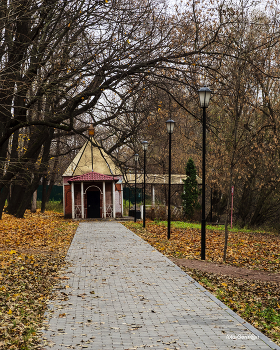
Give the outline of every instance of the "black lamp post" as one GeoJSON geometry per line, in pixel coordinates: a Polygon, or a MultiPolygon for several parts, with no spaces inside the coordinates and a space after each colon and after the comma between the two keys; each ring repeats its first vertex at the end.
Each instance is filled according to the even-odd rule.
{"type": "Polygon", "coordinates": [[[91,142],[91,157],[92,169],[92,173],[93,171],[93,154],[92,143],[92,139],[94,135],[95,131],[93,126],[92,123],[88,129],[88,134],[90,138],[91,142]]]}
{"type": "Polygon", "coordinates": [[[145,229],[145,218],[146,214],[145,205],[145,199],[146,183],[146,152],[148,148],[148,141],[144,141],[143,140],[142,145],[144,152],[144,187],[143,204],[143,226],[145,229]]]}
{"type": "Polygon", "coordinates": [[[136,185],[137,169],[137,162],[139,158],[139,155],[137,154],[136,153],[134,157],[135,161],[135,211],[134,222],[136,222],[136,204],[137,196],[136,185]]]}
{"type": "Polygon", "coordinates": [[[172,119],[168,119],[170,120],[166,121],[167,130],[169,134],[169,177],[168,196],[168,233],[167,238],[170,239],[171,214],[170,197],[171,199],[171,136],[173,132],[175,124],[175,120],[174,122],[172,119]]]}
{"type": "Polygon", "coordinates": [[[206,148],[206,108],[208,107],[211,95],[211,90],[207,87],[203,87],[198,91],[200,102],[200,106],[203,110],[203,136],[202,159],[202,209],[201,232],[201,260],[205,260],[206,240],[206,229],[205,206],[205,168],[206,160],[205,162],[206,148]]]}

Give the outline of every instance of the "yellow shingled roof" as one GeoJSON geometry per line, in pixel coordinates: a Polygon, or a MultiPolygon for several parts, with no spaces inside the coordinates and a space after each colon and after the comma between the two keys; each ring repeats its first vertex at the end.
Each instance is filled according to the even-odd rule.
{"type": "Polygon", "coordinates": [[[117,175],[121,174],[120,170],[116,166],[112,160],[101,148],[93,146],[91,147],[90,141],[86,141],[86,142],[80,150],[74,159],[68,167],[62,176],[73,176],[82,175],[91,172],[92,170],[95,172],[106,175],[117,175]],[[93,169],[91,168],[93,164],[93,169]]]}

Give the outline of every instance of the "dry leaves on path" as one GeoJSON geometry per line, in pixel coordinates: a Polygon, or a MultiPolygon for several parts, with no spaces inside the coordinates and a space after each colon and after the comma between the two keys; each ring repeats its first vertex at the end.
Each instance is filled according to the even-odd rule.
{"type": "Polygon", "coordinates": [[[39,213],[33,214],[28,212],[24,219],[18,219],[5,213],[0,221],[0,343],[0,349],[28,349],[35,348],[38,341],[36,332],[41,323],[46,306],[46,300],[51,297],[51,291],[54,284],[57,280],[57,273],[64,263],[65,256],[77,228],[77,224],[71,220],[66,220],[59,214],[47,212],[43,215],[39,213]]]}

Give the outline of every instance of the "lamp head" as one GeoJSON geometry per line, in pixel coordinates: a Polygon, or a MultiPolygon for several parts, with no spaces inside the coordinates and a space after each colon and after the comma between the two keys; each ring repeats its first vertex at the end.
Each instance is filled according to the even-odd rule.
{"type": "Polygon", "coordinates": [[[166,121],[166,124],[167,130],[169,134],[172,134],[174,129],[175,123],[175,121],[171,119],[170,119],[166,121]]]}
{"type": "Polygon", "coordinates": [[[148,141],[142,141],[142,146],[144,151],[147,151],[148,147],[148,141]]]}
{"type": "Polygon", "coordinates": [[[135,154],[134,159],[135,157],[135,162],[137,162],[139,158],[139,155],[137,154],[135,154]]]}
{"type": "Polygon", "coordinates": [[[211,90],[207,87],[202,87],[198,92],[200,101],[200,105],[202,108],[206,108],[208,107],[211,95],[211,90]]]}

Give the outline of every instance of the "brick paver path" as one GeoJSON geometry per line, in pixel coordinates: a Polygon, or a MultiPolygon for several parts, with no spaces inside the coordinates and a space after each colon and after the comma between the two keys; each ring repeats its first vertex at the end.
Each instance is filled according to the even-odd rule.
{"type": "Polygon", "coordinates": [[[107,222],[81,222],[65,259],[71,264],[61,274],[69,279],[62,280],[63,288],[59,290],[59,298],[49,302],[49,310],[46,314],[45,326],[42,330],[42,349],[79,349],[86,348],[95,350],[128,349],[204,349],[249,349],[253,350],[268,349],[280,349],[265,336],[243,320],[213,296],[164,256],[132,232],[119,223],[111,221],[107,222]]]}

